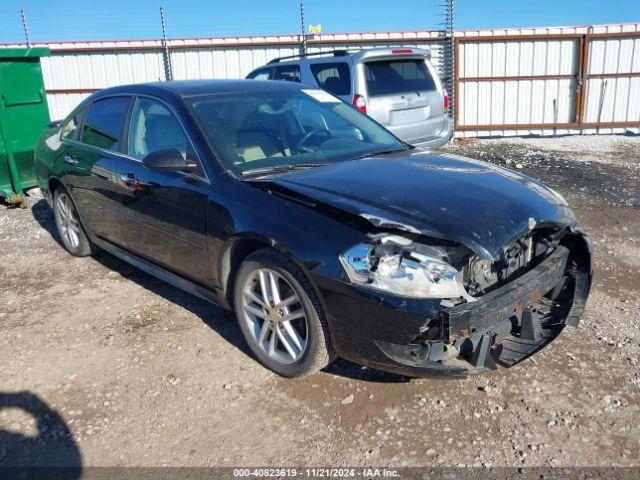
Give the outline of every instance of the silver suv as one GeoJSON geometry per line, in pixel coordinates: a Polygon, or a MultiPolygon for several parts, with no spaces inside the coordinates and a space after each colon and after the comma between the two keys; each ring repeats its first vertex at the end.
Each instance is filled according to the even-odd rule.
{"type": "Polygon", "coordinates": [[[448,107],[448,95],[430,61],[430,51],[426,49],[410,48],[378,48],[351,52],[340,50],[274,59],[264,66],[253,70],[246,79],[294,81],[317,86],[350,103],[359,110],[367,114],[391,131],[399,138],[412,145],[428,148],[437,148],[447,143],[452,135],[452,118],[446,114],[448,107]]]}

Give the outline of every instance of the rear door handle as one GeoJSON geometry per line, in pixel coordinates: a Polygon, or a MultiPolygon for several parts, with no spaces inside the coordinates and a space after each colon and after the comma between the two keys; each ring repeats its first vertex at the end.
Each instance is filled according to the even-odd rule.
{"type": "Polygon", "coordinates": [[[69,164],[70,165],[75,165],[79,162],[78,161],[75,157],[69,155],[65,155],[64,158],[65,162],[69,164]]]}

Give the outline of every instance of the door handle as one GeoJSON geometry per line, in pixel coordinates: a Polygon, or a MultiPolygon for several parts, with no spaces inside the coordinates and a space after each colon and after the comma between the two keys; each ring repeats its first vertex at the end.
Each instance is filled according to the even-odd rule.
{"type": "Polygon", "coordinates": [[[120,176],[121,184],[130,190],[137,191],[144,190],[148,184],[137,179],[135,177],[132,173],[128,173],[128,174],[120,176]]]}
{"type": "Polygon", "coordinates": [[[64,161],[70,165],[75,165],[79,162],[78,161],[75,157],[68,155],[64,155],[64,161]]]}

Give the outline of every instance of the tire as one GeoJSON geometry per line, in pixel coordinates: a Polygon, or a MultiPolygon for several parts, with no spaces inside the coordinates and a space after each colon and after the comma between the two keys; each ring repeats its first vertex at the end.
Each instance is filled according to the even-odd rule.
{"type": "Polygon", "coordinates": [[[262,364],[283,377],[298,377],[313,373],[326,367],[335,359],[335,352],[332,345],[328,326],[320,301],[309,280],[302,271],[289,257],[272,249],[262,249],[251,254],[239,267],[234,287],[234,310],[243,335],[250,349],[262,364]],[[273,304],[259,309],[261,304],[253,299],[265,301],[261,286],[263,278],[268,286],[267,298],[273,299],[271,284],[272,277],[276,279],[277,288],[280,292],[281,305],[297,296],[297,300],[281,308],[273,304]],[[270,353],[272,336],[276,336],[274,352],[270,353]],[[267,329],[266,337],[262,337],[263,329],[267,329]],[[297,341],[290,327],[298,334],[297,341]],[[298,348],[303,340],[305,345],[302,349],[298,348]],[[253,312],[260,313],[267,318],[261,317],[253,312]],[[247,311],[247,305],[251,307],[251,311],[247,311]],[[270,323],[269,327],[264,325],[270,323]]]}
{"type": "Polygon", "coordinates": [[[53,208],[57,227],[59,235],[66,250],[71,254],[78,257],[93,255],[99,252],[99,247],[92,243],[87,236],[84,228],[79,217],[75,203],[66,188],[60,185],[54,192],[53,208]]]}

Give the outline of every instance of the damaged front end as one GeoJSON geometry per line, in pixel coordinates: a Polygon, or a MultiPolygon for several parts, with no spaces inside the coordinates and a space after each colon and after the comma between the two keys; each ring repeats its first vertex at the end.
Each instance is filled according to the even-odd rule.
{"type": "Polygon", "coordinates": [[[464,287],[462,274],[455,266],[460,263],[467,253],[467,249],[447,242],[429,245],[415,242],[405,236],[381,234],[383,235],[373,235],[371,243],[361,243],[351,248],[340,256],[340,261],[351,282],[374,289],[406,297],[430,299],[461,298],[467,301],[474,301],[464,287]]]}
{"type": "Polygon", "coordinates": [[[467,298],[441,301],[443,308],[432,318],[427,321],[422,330],[410,343],[405,345],[376,341],[376,346],[395,366],[394,371],[420,376],[439,374],[462,376],[496,370],[498,364],[509,367],[531,356],[555,339],[566,325],[577,326],[589,292],[592,274],[591,259],[591,241],[583,234],[576,231],[553,232],[541,230],[524,236],[505,248],[504,256],[500,261],[488,262],[479,270],[476,264],[478,258],[472,255],[462,273],[466,290],[474,295],[471,301],[467,298]]]}
{"type": "Polygon", "coordinates": [[[328,259],[325,276],[318,272],[314,279],[322,296],[336,352],[343,358],[381,370],[411,376],[438,376],[459,377],[496,370],[498,364],[511,366],[534,354],[557,337],[566,325],[577,325],[589,292],[592,274],[590,239],[575,228],[573,216],[563,211],[554,216],[548,211],[522,210],[521,214],[508,219],[501,217],[485,226],[471,215],[451,228],[448,206],[436,222],[398,213],[396,208],[364,203],[350,195],[338,196],[289,181],[255,183],[272,194],[299,203],[353,228],[361,242],[350,246],[340,245],[339,267],[335,270],[328,259]]]}

